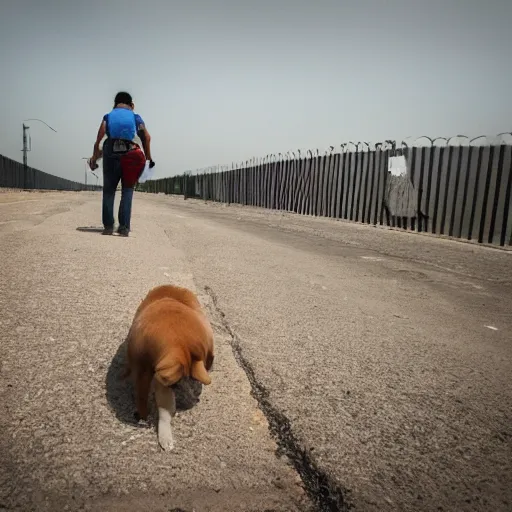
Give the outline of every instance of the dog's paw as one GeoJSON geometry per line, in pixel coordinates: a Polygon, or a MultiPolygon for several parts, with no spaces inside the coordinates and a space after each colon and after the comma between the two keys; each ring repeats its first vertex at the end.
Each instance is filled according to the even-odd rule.
{"type": "Polygon", "coordinates": [[[151,426],[151,421],[148,419],[150,418],[142,419],[137,412],[133,416],[136,426],[142,428],[150,428],[151,426]]]}
{"type": "Polygon", "coordinates": [[[172,451],[174,448],[174,440],[172,432],[169,428],[165,428],[158,431],[158,439],[160,447],[165,451],[172,451]]]}

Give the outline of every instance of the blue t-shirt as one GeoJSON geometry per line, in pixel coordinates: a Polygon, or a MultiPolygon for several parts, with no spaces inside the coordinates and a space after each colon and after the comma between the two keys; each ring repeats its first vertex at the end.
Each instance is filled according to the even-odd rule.
{"type": "Polygon", "coordinates": [[[112,111],[104,115],[103,119],[106,123],[106,136],[112,139],[116,139],[133,140],[138,130],[140,129],[144,122],[140,115],[136,114],[131,110],[126,108],[114,108],[112,111]]]}

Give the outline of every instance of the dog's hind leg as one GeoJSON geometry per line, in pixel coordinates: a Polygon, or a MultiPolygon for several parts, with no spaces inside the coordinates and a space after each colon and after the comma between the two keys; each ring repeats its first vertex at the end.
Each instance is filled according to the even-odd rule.
{"type": "Polygon", "coordinates": [[[123,369],[119,376],[120,380],[124,380],[130,376],[131,374],[131,368],[126,364],[123,369]]]}
{"type": "Polygon", "coordinates": [[[126,345],[125,355],[123,367],[121,372],[119,376],[120,380],[124,380],[130,376],[131,374],[131,368],[130,347],[131,339],[130,335],[128,335],[125,341],[126,345]]]}
{"type": "Polygon", "coordinates": [[[173,389],[165,386],[155,379],[155,398],[158,410],[158,440],[161,447],[164,451],[171,451],[174,447],[174,439],[172,431],[171,420],[176,410],[176,401],[175,394],[173,389]]]}
{"type": "Polygon", "coordinates": [[[149,393],[152,379],[152,375],[151,371],[143,370],[138,369],[134,382],[135,392],[136,408],[139,419],[146,421],[148,416],[148,405],[149,393]]]}

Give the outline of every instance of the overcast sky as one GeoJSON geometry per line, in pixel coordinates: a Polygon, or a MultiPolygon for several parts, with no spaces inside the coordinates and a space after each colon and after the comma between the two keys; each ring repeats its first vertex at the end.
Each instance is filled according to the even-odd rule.
{"type": "Polygon", "coordinates": [[[0,0],[0,154],[22,161],[22,121],[28,118],[41,118],[58,131],[54,133],[38,122],[31,122],[32,150],[29,154],[29,165],[62,177],[82,181],[85,172],[82,157],[90,156],[101,117],[111,109],[117,90],[129,90],[153,138],[156,177],[169,176],[187,170],[301,148],[323,148],[351,140],[377,141],[415,136],[490,135],[512,130],[511,0],[346,0],[288,1],[148,0],[137,2],[129,0],[0,0]]]}

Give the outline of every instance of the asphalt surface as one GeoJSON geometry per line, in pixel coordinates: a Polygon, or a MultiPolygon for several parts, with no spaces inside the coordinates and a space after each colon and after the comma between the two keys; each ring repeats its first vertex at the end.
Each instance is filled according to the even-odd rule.
{"type": "Polygon", "coordinates": [[[269,434],[267,421],[252,396],[245,372],[235,361],[228,336],[222,328],[216,328],[216,356],[211,386],[205,386],[195,407],[178,413],[173,422],[176,449],[171,452],[160,451],[153,422],[148,428],[135,423],[132,387],[119,380],[123,355],[122,345],[139,302],[153,285],[170,282],[196,290],[216,326],[221,324],[207,294],[196,288],[183,252],[167,238],[164,228],[155,222],[163,207],[137,197],[137,229],[132,238],[110,237],[86,229],[101,222],[101,195],[96,193],[0,193],[0,405],[2,409],[0,428],[0,510],[44,511],[80,510],[115,511],[221,511],[308,510],[309,505],[300,478],[284,457],[276,457],[277,444],[269,434]]]}
{"type": "Polygon", "coordinates": [[[5,507],[71,507],[87,505],[98,510],[124,510],[161,507],[203,510],[300,510],[309,507],[301,488],[318,510],[506,511],[512,509],[512,252],[348,223],[159,195],[135,194],[132,237],[123,239],[75,229],[80,226],[100,225],[100,195],[95,193],[11,194],[0,194],[1,322],[2,461],[1,502],[5,507]],[[216,327],[218,353],[212,385],[204,388],[199,403],[174,419],[177,449],[169,455],[159,452],[154,430],[130,425],[131,396],[113,378],[119,365],[118,350],[139,300],[152,285],[163,282],[177,282],[197,289],[216,327]]]}

